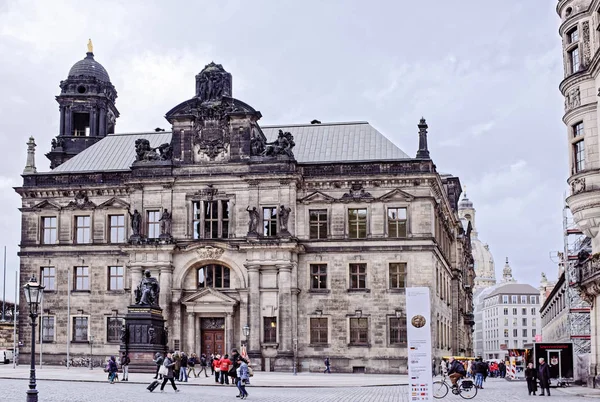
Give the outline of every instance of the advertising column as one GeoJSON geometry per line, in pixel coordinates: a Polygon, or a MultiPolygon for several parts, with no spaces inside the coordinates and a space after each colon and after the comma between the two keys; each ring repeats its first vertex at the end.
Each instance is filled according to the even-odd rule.
{"type": "Polygon", "coordinates": [[[432,390],[432,367],[431,344],[431,328],[430,297],[429,288],[421,287],[410,287],[406,289],[406,307],[408,348],[409,401],[433,401],[432,390]]]}

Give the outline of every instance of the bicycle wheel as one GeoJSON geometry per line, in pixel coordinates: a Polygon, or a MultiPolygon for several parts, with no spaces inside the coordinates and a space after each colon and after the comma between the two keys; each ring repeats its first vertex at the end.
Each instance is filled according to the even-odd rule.
{"type": "Polygon", "coordinates": [[[448,394],[449,388],[447,384],[443,381],[436,381],[432,383],[433,396],[435,399],[439,399],[443,398],[448,394]]]}
{"type": "Polygon", "coordinates": [[[460,396],[464,399],[470,399],[474,398],[477,394],[477,389],[474,385],[472,381],[469,381],[468,384],[461,384],[459,391],[460,396]]]}

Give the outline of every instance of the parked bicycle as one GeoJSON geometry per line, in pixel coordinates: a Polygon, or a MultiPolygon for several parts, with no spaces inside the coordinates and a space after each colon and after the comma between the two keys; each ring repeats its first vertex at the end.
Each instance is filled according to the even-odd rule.
{"type": "Polygon", "coordinates": [[[454,395],[459,395],[465,399],[470,399],[474,398],[477,394],[477,389],[474,383],[471,379],[459,379],[457,382],[457,387],[452,387],[452,385],[447,382],[447,376],[443,375],[442,380],[433,381],[433,394],[434,398],[439,399],[444,398],[448,393],[451,388],[454,395]]]}

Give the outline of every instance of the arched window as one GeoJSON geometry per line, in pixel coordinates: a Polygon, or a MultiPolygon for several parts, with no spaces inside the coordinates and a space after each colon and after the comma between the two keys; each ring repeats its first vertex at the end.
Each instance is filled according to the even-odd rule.
{"type": "Polygon", "coordinates": [[[205,266],[204,266],[197,269],[197,287],[200,288],[212,287],[217,288],[230,288],[230,270],[228,267],[218,264],[210,264],[205,266]]]}

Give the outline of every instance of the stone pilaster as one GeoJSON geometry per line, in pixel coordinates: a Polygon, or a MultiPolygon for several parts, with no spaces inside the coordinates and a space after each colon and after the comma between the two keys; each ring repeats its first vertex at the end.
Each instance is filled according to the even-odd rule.
{"type": "Polygon", "coordinates": [[[161,291],[160,296],[159,304],[163,311],[163,316],[166,322],[170,324],[171,314],[171,310],[172,296],[171,292],[172,286],[172,279],[173,267],[169,265],[160,267],[160,273],[159,282],[161,291]]]}
{"type": "Polygon", "coordinates": [[[284,351],[292,351],[292,330],[293,326],[292,313],[291,280],[291,274],[292,266],[288,264],[284,265],[277,265],[279,276],[279,350],[284,351]]]}
{"type": "Polygon", "coordinates": [[[228,312],[226,313],[225,324],[225,338],[226,342],[225,349],[228,354],[234,346],[234,328],[233,317],[232,313],[228,312]]]}
{"type": "Polygon", "coordinates": [[[249,324],[250,328],[248,352],[252,352],[259,353],[260,349],[260,333],[261,329],[260,322],[260,302],[259,279],[259,265],[247,265],[249,286],[249,324]]]}
{"type": "Polygon", "coordinates": [[[249,325],[248,306],[248,290],[240,290],[239,293],[240,297],[239,314],[239,328],[237,329],[239,336],[242,341],[247,341],[243,333],[242,329],[245,325],[249,325]]]}
{"type": "Polygon", "coordinates": [[[186,342],[187,348],[186,352],[190,355],[194,350],[194,342],[196,337],[195,314],[193,313],[187,313],[187,327],[186,342]]]}
{"type": "Polygon", "coordinates": [[[194,349],[189,351],[191,352],[193,351],[197,353],[200,353],[201,349],[201,333],[200,322],[200,318],[198,317],[194,314],[194,324],[195,330],[194,345],[194,349]]]}

